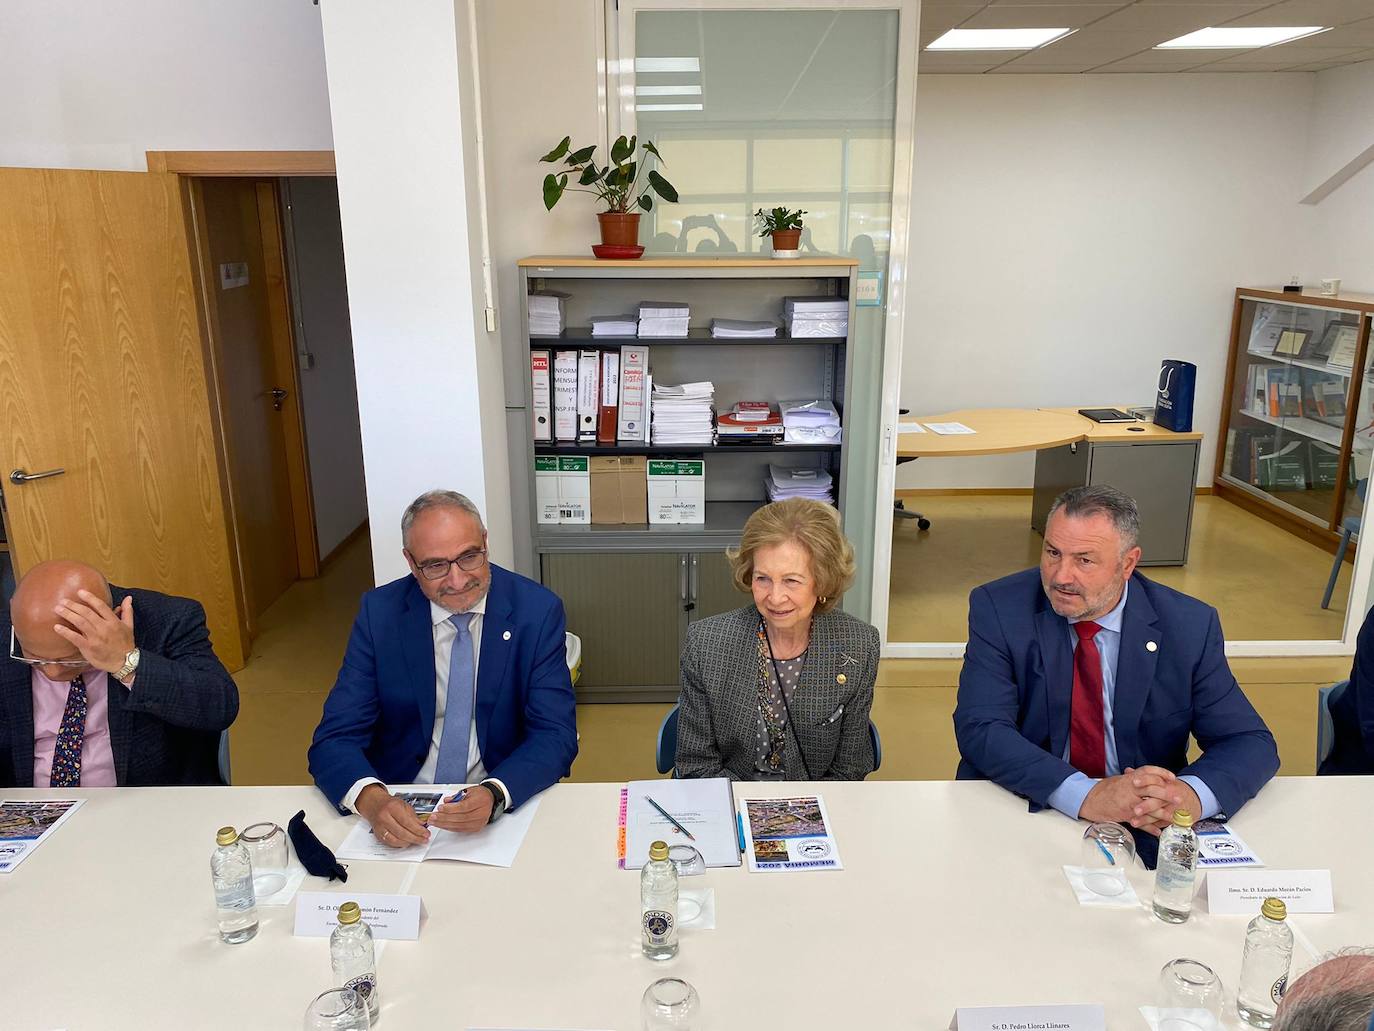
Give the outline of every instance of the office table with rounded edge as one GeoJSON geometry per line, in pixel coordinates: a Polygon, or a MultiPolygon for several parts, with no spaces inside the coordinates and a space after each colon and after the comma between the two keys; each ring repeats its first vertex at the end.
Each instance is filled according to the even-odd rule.
{"type": "MultiPolygon", "coordinates": [[[[548,791],[511,869],[443,863],[350,863],[347,886],[307,877],[302,890],[419,893],[428,913],[418,941],[380,944],[381,1028],[553,1027],[639,1031],[639,996],[659,976],[682,976],[697,987],[704,1005],[697,1031],[779,1028],[945,1029],[956,1006],[1102,1002],[1112,1031],[1145,1027],[1135,1008],[1156,1000],[1159,970],[1170,958],[1193,956],[1217,968],[1233,1006],[1246,916],[1210,916],[1202,899],[1188,924],[1164,925],[1146,911],[1079,907],[1059,867],[1076,862],[1083,826],[1052,811],[1028,814],[1024,801],[987,782],[876,782],[820,784],[844,861],[843,871],[768,874],[716,868],[692,882],[716,889],[717,930],[684,930],[680,956],[660,964],[641,957],[638,940],[638,874],[616,869],[614,850],[619,784],[563,784],[548,791]]],[[[308,1000],[331,985],[327,940],[292,937],[293,908],[262,909],[259,936],[244,945],[224,946],[216,938],[208,862],[216,827],[272,819],[282,824],[301,807],[321,840],[336,847],[351,825],[309,787],[0,791],[3,798],[86,796],[86,804],[14,872],[0,877],[6,994],[0,1026],[17,1031],[137,1029],[299,1029],[308,1000]]],[[[1374,848],[1374,778],[1275,779],[1234,823],[1271,869],[1332,868],[1338,913],[1291,918],[1317,951],[1374,942],[1374,880],[1367,875],[1374,848]]],[[[736,785],[736,798],[808,794],[803,784],[736,785]]],[[[1134,873],[1135,890],[1148,903],[1150,874],[1134,873]]],[[[1295,953],[1295,973],[1315,961],[1301,943],[1295,953]]]]}
{"type": "Polygon", "coordinates": [[[962,457],[1032,451],[1063,445],[1085,439],[1090,421],[1079,415],[1040,409],[964,409],[937,415],[919,417],[920,423],[960,422],[977,432],[973,434],[942,435],[929,430],[923,433],[903,433],[898,436],[898,458],[939,457],[962,457]]]}

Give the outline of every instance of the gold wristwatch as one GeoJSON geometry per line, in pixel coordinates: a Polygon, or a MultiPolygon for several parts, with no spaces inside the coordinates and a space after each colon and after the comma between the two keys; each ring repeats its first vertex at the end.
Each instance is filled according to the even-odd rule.
{"type": "Polygon", "coordinates": [[[140,661],[140,650],[135,648],[127,653],[123,666],[112,674],[113,678],[121,683],[136,672],[138,666],[140,661]]]}

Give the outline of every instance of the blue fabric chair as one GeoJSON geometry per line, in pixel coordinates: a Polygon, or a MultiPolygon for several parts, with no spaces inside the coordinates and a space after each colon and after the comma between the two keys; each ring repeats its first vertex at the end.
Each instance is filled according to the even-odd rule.
{"type": "MultiPolygon", "coordinates": [[[[1340,539],[1321,604],[1321,609],[1327,609],[1352,535],[1360,533],[1361,516],[1348,516],[1342,522],[1340,539]]],[[[1368,485],[1368,478],[1357,481],[1356,492],[1361,502],[1365,501],[1368,485]]]]}
{"type": "Polygon", "coordinates": [[[1331,711],[1331,707],[1348,687],[1350,681],[1345,680],[1323,687],[1318,690],[1316,764],[1318,772],[1332,751],[1335,743],[1335,726],[1331,711]]]}
{"type": "MultiPolygon", "coordinates": [[[[656,769],[661,774],[667,774],[674,771],[679,709],[679,704],[674,704],[664,718],[658,733],[656,749],[656,769]]],[[[881,765],[882,754],[880,736],[875,724],[869,719],[869,734],[874,756],[874,773],[881,765]]]]}

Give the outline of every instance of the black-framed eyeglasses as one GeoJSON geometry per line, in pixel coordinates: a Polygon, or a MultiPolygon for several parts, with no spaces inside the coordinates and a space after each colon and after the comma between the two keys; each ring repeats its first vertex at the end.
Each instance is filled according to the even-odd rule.
{"type": "Polygon", "coordinates": [[[68,668],[85,669],[89,667],[89,663],[83,658],[75,660],[56,660],[37,658],[29,658],[19,653],[17,640],[13,626],[11,628],[9,657],[13,660],[32,667],[53,666],[68,668]]]}
{"type": "Polygon", "coordinates": [[[466,552],[454,559],[435,559],[415,563],[421,574],[427,580],[437,580],[446,577],[451,566],[457,565],[459,569],[468,572],[476,571],[486,563],[488,553],[486,549],[479,549],[466,552]]]}

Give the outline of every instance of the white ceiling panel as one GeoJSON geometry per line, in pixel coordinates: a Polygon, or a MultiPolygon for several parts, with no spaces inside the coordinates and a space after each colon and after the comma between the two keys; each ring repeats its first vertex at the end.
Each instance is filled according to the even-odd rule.
{"type": "Polygon", "coordinates": [[[986,74],[1081,74],[1087,70],[1079,65],[1053,66],[1042,67],[1021,65],[1018,61],[1013,63],[992,69],[986,74]]]}
{"type": "MultiPolygon", "coordinates": [[[[1148,31],[1157,36],[1159,42],[1203,28],[1226,24],[1246,11],[1245,7],[1214,2],[1183,5],[1163,5],[1145,6],[1138,4],[1114,12],[1092,26],[1098,30],[1127,30],[1148,31]]],[[[1262,4],[1251,4],[1252,9],[1258,9],[1262,4]]]]}
{"type": "Polygon", "coordinates": [[[985,4],[964,4],[934,7],[923,4],[920,19],[920,33],[924,42],[928,34],[933,38],[958,25],[966,19],[976,14],[985,8],[985,4]]]}
{"type": "Polygon", "coordinates": [[[1258,11],[1248,14],[1236,20],[1233,24],[1242,25],[1315,25],[1334,26],[1369,18],[1374,11],[1374,4],[1369,0],[1284,0],[1258,11]]]}
{"type": "Polygon", "coordinates": [[[1006,5],[988,6],[959,27],[974,29],[1052,27],[1080,28],[1107,16],[1120,9],[1120,4],[1071,5],[1057,4],[1053,5],[1006,5]]]}

